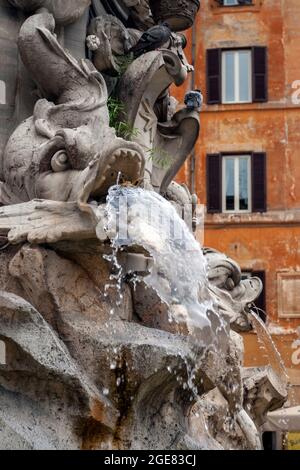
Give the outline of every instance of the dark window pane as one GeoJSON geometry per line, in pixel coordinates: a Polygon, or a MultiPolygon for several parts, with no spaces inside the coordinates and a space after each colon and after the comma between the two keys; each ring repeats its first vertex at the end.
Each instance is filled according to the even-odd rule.
{"type": "Polygon", "coordinates": [[[252,212],[266,212],[266,153],[253,153],[252,158],[252,212]]]}
{"type": "Polygon", "coordinates": [[[276,432],[271,432],[267,431],[263,433],[262,436],[263,447],[265,451],[270,450],[276,450],[276,432]]]}
{"type": "Polygon", "coordinates": [[[234,158],[226,158],[225,163],[225,185],[226,191],[225,195],[226,199],[226,210],[234,210],[235,208],[235,185],[234,178],[235,174],[234,163],[234,158]]]}
{"type": "Polygon", "coordinates": [[[219,77],[211,77],[209,81],[208,91],[209,93],[210,99],[211,97],[210,102],[215,101],[213,102],[217,102],[219,98],[218,98],[220,93],[219,92],[219,77]]]}
{"type": "Polygon", "coordinates": [[[221,49],[208,49],[207,52],[207,100],[208,104],[218,104],[221,100],[221,49]]]}
{"type": "Polygon", "coordinates": [[[208,213],[216,213],[221,212],[222,208],[221,194],[222,194],[221,168],[221,154],[208,154],[207,157],[207,209],[208,213]]]}
{"type": "Polygon", "coordinates": [[[265,47],[254,47],[253,50],[253,98],[254,102],[264,102],[268,100],[268,85],[267,48],[265,47]]]}
{"type": "Polygon", "coordinates": [[[248,210],[249,208],[249,185],[248,181],[249,175],[248,170],[249,172],[249,161],[248,157],[244,158],[240,158],[239,161],[239,209],[242,210],[248,210]]]}
{"type": "Polygon", "coordinates": [[[207,72],[209,76],[214,76],[219,75],[220,68],[219,59],[219,53],[220,55],[219,49],[213,49],[207,51],[207,72]]]}

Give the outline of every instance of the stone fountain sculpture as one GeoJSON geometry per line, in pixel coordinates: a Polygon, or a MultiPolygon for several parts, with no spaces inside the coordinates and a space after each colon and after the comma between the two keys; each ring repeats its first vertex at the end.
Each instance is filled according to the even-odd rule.
{"type": "Polygon", "coordinates": [[[5,344],[6,360],[0,367],[0,449],[192,449],[261,448],[259,428],[267,411],[281,406],[286,398],[286,389],[274,370],[243,369],[243,342],[239,333],[251,328],[250,307],[262,289],[258,278],[242,281],[240,267],[224,255],[209,249],[203,251],[207,263],[208,289],[227,332],[222,346],[224,354],[191,340],[189,327],[183,315],[180,322],[170,322],[170,312],[181,311],[181,305],[168,305],[141,281],[136,286],[132,281],[132,273],[145,273],[151,269],[151,259],[142,246],[129,247],[117,255],[123,277],[117,276],[111,263],[112,241],[107,228],[106,196],[115,183],[158,193],[169,201],[183,218],[186,206],[195,205],[195,199],[184,185],[176,184],[173,179],[193,148],[200,131],[199,112],[183,107],[179,110],[169,91],[171,85],[181,86],[192,69],[183,52],[183,37],[175,32],[192,24],[199,5],[197,0],[172,1],[171,17],[174,33],[169,43],[134,60],[127,52],[139,39],[143,31],[168,14],[167,1],[130,0],[106,2],[83,0],[9,0],[20,17],[18,48],[22,62],[34,83],[38,98],[30,115],[16,125],[1,156],[0,206],[0,341],[5,344]],[[79,22],[87,56],[79,57],[64,47],[64,32],[79,22]]]}

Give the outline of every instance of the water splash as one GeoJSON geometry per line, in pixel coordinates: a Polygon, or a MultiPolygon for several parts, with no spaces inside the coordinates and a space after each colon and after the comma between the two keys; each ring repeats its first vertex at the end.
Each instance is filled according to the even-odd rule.
{"type": "Polygon", "coordinates": [[[143,280],[145,284],[156,292],[163,302],[170,306],[170,320],[187,324],[192,337],[197,338],[198,345],[205,347],[214,347],[220,349],[220,341],[225,349],[227,335],[226,326],[214,307],[214,300],[209,291],[206,270],[206,262],[200,245],[176,211],[173,205],[155,192],[136,188],[116,185],[110,189],[107,200],[107,213],[108,221],[106,229],[112,242],[113,254],[106,258],[115,264],[118,289],[121,290],[121,266],[118,260],[118,251],[126,247],[134,247],[149,254],[153,261],[151,270],[149,274],[139,279],[138,275],[134,275],[135,281],[143,280]]]}

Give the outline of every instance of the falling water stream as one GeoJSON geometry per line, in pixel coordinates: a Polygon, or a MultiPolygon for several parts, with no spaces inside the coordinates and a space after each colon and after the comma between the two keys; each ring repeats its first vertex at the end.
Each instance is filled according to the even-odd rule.
{"type": "Polygon", "coordinates": [[[278,380],[278,385],[283,388],[287,386],[288,378],[286,370],[284,364],[280,355],[265,324],[255,312],[251,310],[248,314],[248,317],[254,330],[257,334],[258,340],[265,351],[269,360],[269,364],[273,372],[276,376],[278,380]]]}
{"type": "Polygon", "coordinates": [[[159,298],[169,306],[173,306],[170,321],[181,322],[187,325],[192,337],[197,338],[198,346],[209,347],[215,347],[219,350],[226,347],[227,327],[218,313],[214,304],[214,300],[207,286],[206,263],[201,247],[172,204],[153,191],[147,191],[140,188],[117,186],[111,187],[107,200],[107,211],[108,219],[107,230],[112,241],[113,253],[108,259],[114,263],[117,271],[116,279],[120,280],[121,272],[121,267],[117,259],[118,250],[131,247],[140,247],[140,252],[146,251],[153,260],[152,267],[148,275],[141,277],[137,274],[132,273],[136,281],[141,280],[158,294],[159,298]]]}
{"type": "MultiPolygon", "coordinates": [[[[153,191],[149,191],[139,188],[116,185],[109,190],[106,209],[107,221],[106,231],[111,241],[112,254],[105,257],[115,266],[115,273],[111,278],[116,280],[120,298],[122,302],[122,282],[124,274],[122,266],[118,259],[119,252],[133,250],[139,253],[148,253],[152,260],[152,266],[148,274],[131,273],[133,279],[136,283],[142,281],[157,293],[160,299],[168,305],[172,314],[170,321],[187,324],[190,335],[189,339],[196,342],[204,351],[208,348],[214,349],[220,354],[227,354],[229,326],[219,314],[215,300],[209,288],[206,270],[206,261],[200,245],[193,235],[172,204],[153,191]]],[[[265,326],[255,313],[251,312],[248,317],[257,333],[259,340],[269,355],[270,365],[273,369],[281,384],[286,385],[286,373],[279,354],[265,326]]],[[[241,406],[238,416],[238,420],[252,444],[253,448],[259,448],[260,440],[254,425],[241,406]]],[[[189,387],[193,388],[193,371],[190,371],[189,387]]]]}

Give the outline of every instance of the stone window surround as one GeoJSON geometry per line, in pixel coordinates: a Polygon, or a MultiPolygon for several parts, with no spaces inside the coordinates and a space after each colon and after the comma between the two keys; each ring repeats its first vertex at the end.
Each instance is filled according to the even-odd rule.
{"type": "Polygon", "coordinates": [[[288,311],[286,310],[288,302],[284,295],[284,282],[285,284],[289,281],[293,281],[298,282],[300,286],[300,271],[281,271],[277,273],[277,286],[278,308],[278,318],[300,318],[300,307],[299,303],[296,298],[295,304],[297,307],[293,310],[288,311]]]}

